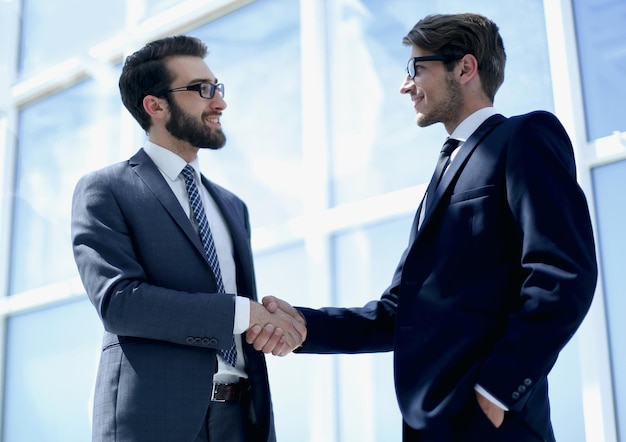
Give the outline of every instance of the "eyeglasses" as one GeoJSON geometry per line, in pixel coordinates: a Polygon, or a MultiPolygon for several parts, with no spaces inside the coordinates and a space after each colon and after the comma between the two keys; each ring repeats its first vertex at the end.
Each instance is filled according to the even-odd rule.
{"type": "Polygon", "coordinates": [[[208,99],[212,99],[215,94],[216,89],[223,99],[225,93],[224,88],[224,84],[220,83],[212,84],[214,83],[206,83],[200,83],[192,85],[180,87],[164,91],[163,94],[180,91],[197,91],[202,98],[208,99]]]}
{"type": "Polygon", "coordinates": [[[413,79],[416,74],[415,64],[420,62],[427,61],[442,61],[446,62],[460,59],[461,57],[447,57],[441,54],[437,54],[435,55],[431,55],[418,57],[414,57],[409,60],[407,64],[406,73],[413,79]]]}

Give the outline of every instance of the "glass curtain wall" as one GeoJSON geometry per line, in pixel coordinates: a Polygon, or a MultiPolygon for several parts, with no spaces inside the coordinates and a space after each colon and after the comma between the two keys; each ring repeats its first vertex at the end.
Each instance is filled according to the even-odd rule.
{"type": "Polygon", "coordinates": [[[579,54],[585,114],[587,125],[587,139],[595,148],[596,157],[592,171],[599,253],[603,268],[602,275],[603,295],[610,354],[610,371],[614,401],[617,439],[622,441],[626,434],[626,349],[622,342],[626,332],[623,317],[626,307],[624,296],[626,286],[623,274],[626,239],[624,224],[626,217],[626,201],[623,191],[626,187],[626,117],[623,109],[626,102],[626,84],[623,80],[626,66],[626,1],[577,0],[573,2],[579,54]]]}
{"type": "MultiPolygon", "coordinates": [[[[297,306],[361,306],[385,290],[408,239],[409,229],[445,133],[442,127],[416,128],[411,101],[399,91],[410,49],[401,44],[402,37],[424,14],[468,11],[466,0],[223,0],[207,2],[176,0],[118,0],[95,2],[72,0],[12,0],[16,33],[6,36],[19,51],[12,75],[0,75],[0,84],[11,96],[0,122],[2,157],[13,160],[0,166],[13,179],[1,189],[10,201],[10,216],[0,218],[8,242],[0,251],[10,264],[0,270],[5,291],[0,313],[5,321],[2,441],[83,441],[89,439],[92,389],[100,350],[101,325],[78,280],[71,253],[69,229],[70,200],[75,183],[86,172],[129,157],[141,146],[144,136],[120,103],[117,82],[122,58],[152,39],[181,32],[199,37],[209,45],[208,65],[226,87],[228,108],[221,119],[229,142],[222,151],[201,153],[200,163],[205,175],[243,197],[250,209],[259,293],[281,296],[297,306]]],[[[391,353],[372,355],[268,357],[279,441],[401,441],[401,420],[393,388],[391,353]]],[[[501,29],[508,55],[506,78],[494,105],[507,116],[539,109],[555,111],[543,0],[473,1],[472,10],[492,18],[501,29]]],[[[556,440],[586,441],[579,348],[576,336],[564,351],[550,379],[556,440]]]]}
{"type": "Polygon", "coordinates": [[[615,402],[615,414],[617,418],[617,434],[623,438],[626,433],[626,354],[622,340],[626,333],[626,325],[623,319],[623,314],[626,310],[626,300],[623,295],[626,291],[626,281],[623,276],[623,252],[626,248],[626,232],[624,228],[624,220],[626,220],[626,200],[623,190],[626,186],[626,159],[598,166],[593,169],[594,192],[596,204],[596,212],[598,220],[598,240],[601,252],[599,257],[603,263],[603,279],[611,356],[611,364],[615,402]]]}

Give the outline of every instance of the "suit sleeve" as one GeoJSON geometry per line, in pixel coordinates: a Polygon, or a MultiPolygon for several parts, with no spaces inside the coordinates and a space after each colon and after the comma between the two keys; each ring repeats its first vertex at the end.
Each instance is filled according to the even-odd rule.
{"type": "Polygon", "coordinates": [[[378,300],[374,300],[359,308],[349,308],[327,307],[316,310],[308,308],[298,308],[306,319],[308,332],[306,341],[298,352],[322,354],[347,354],[392,351],[398,302],[398,290],[407,249],[403,255],[393,277],[391,284],[378,300]]]}
{"type": "Polygon", "coordinates": [[[507,204],[518,230],[521,247],[521,267],[518,303],[507,319],[504,333],[482,363],[477,383],[513,410],[522,406],[527,395],[534,385],[546,376],[554,364],[560,351],[571,338],[587,313],[594,293],[597,276],[594,239],[586,199],[576,180],[574,156],[568,136],[554,115],[544,112],[537,112],[523,118],[514,131],[507,146],[506,171],[507,204]]]}
{"type": "Polygon", "coordinates": [[[234,316],[234,295],[207,293],[208,280],[202,278],[203,269],[201,260],[193,255],[193,250],[158,202],[140,180],[129,179],[127,174],[101,171],[83,177],[76,186],[72,206],[72,236],[75,259],[87,294],[94,305],[107,331],[119,335],[167,341],[179,344],[221,348],[229,344],[232,336],[234,316]]]}

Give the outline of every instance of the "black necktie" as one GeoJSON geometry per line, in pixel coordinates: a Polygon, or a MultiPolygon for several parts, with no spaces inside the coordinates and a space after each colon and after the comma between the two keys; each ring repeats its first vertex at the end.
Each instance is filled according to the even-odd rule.
{"type": "Polygon", "coordinates": [[[424,212],[425,214],[427,212],[438,185],[442,178],[444,172],[450,161],[450,157],[453,151],[456,149],[460,142],[460,140],[448,138],[444,144],[437,163],[435,171],[428,186],[426,193],[426,206],[424,212]]]}

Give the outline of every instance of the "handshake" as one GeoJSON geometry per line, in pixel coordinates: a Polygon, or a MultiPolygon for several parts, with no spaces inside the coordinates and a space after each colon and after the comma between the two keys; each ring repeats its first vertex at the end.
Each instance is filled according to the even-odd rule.
{"type": "Polygon", "coordinates": [[[257,350],[279,356],[284,356],[302,345],[307,335],[306,321],[300,312],[284,301],[272,296],[263,297],[262,304],[255,302],[250,302],[250,327],[246,333],[246,341],[257,350]]]}

